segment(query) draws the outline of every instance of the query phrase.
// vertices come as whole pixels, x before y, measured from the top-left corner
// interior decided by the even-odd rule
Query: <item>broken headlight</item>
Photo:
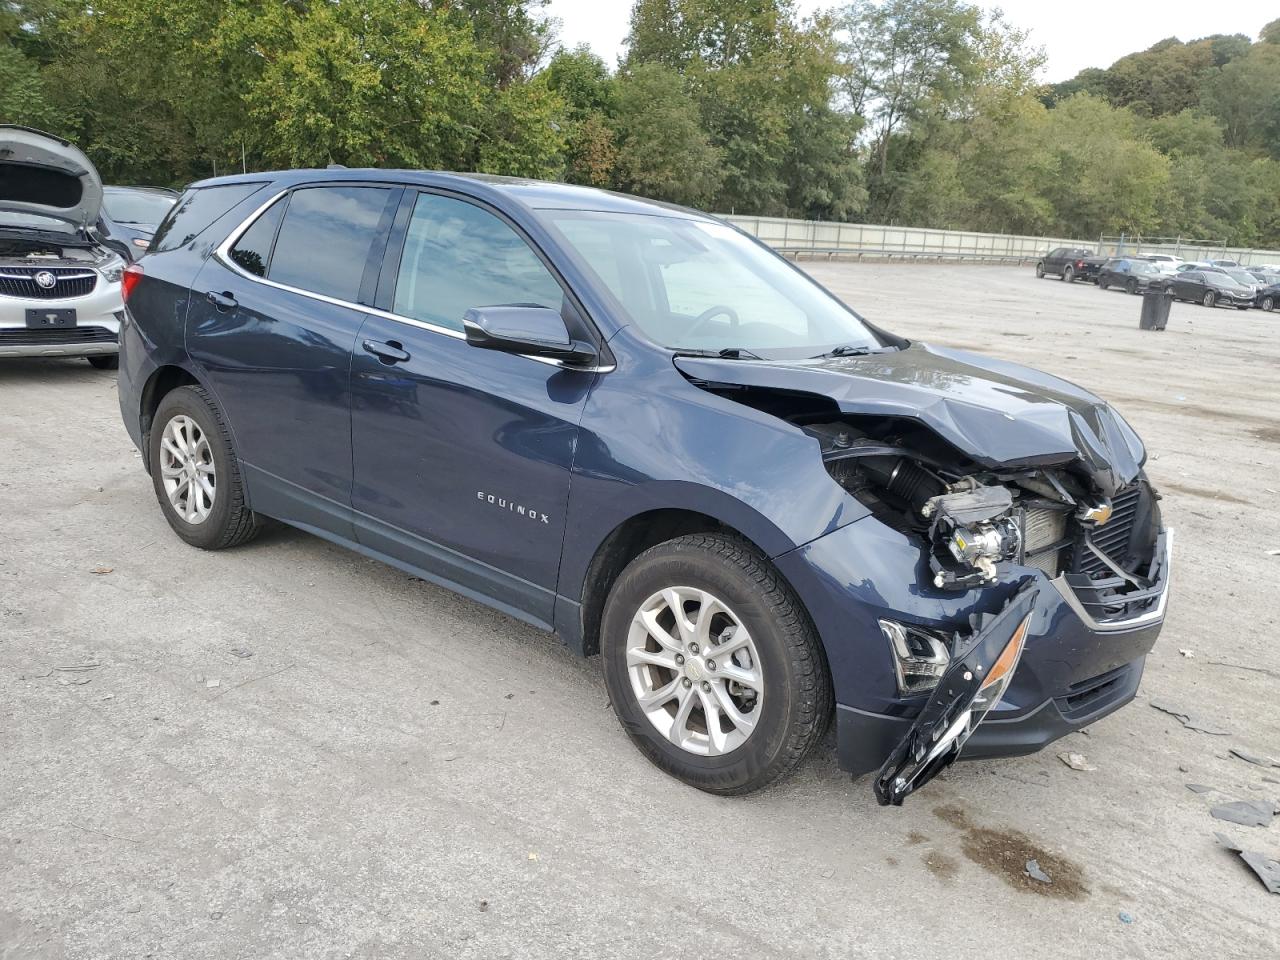
[[[880,619],[879,624],[883,635],[890,645],[899,694],[909,695],[934,689],[950,662],[949,646],[943,636],[918,627],[890,620]]]

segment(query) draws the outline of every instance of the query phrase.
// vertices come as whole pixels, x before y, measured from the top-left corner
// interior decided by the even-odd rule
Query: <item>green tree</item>
[[[679,73],[659,63],[635,65],[620,76],[619,90],[617,182],[621,188],[647,197],[696,206],[705,205],[718,192],[721,181],[721,155],[701,128],[698,108],[689,94]]]

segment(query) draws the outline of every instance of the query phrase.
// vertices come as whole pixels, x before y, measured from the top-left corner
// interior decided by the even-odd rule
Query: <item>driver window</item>
[[[498,217],[474,204],[448,197],[423,193],[417,198],[405,240],[394,297],[393,313],[461,332],[463,314],[471,308],[507,304],[533,304],[561,311],[564,294],[558,282],[520,235]]]

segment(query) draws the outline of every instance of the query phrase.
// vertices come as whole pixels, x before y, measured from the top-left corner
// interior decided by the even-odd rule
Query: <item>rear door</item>
[[[349,370],[356,335],[364,318],[363,302],[372,302],[381,252],[402,189],[382,184],[342,184],[300,186],[270,201],[218,248],[197,277],[187,331],[187,347],[226,412],[255,509],[284,520],[353,537],[349,519],[351,468]]]
[[[521,617],[547,626],[552,616],[575,443],[585,400],[597,373],[470,346],[464,339],[462,317],[469,308],[503,304],[535,304],[560,310],[574,335],[600,342],[556,273],[516,226],[494,210],[464,197],[424,191],[408,193],[390,243],[379,292],[379,311],[370,315],[361,331],[352,363],[354,486],[353,497],[359,541],[433,575],[457,589],[479,593]]]

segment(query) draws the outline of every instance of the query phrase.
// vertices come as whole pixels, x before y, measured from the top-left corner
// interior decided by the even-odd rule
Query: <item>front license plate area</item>
[[[25,312],[26,327],[35,329],[48,328],[71,328],[77,326],[77,313],[74,308],[66,309],[52,309],[28,308]]]

